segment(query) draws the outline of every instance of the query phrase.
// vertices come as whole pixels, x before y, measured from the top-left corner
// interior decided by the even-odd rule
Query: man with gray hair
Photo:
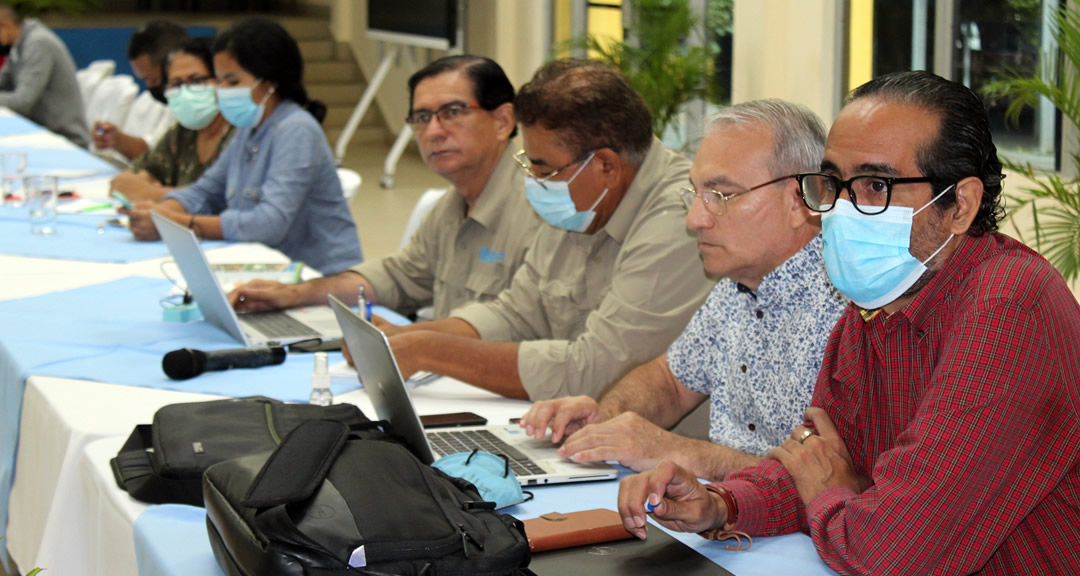
[[[778,100],[762,100],[739,104],[723,110],[711,120],[690,172],[691,187],[682,189],[688,227],[697,233],[706,272],[723,277],[668,352],[630,372],[598,401],[581,395],[536,403],[520,422],[529,434],[541,439],[550,426],[554,443],[564,441],[559,454],[579,462],[614,460],[637,471],[654,468],[660,460],[674,460],[701,478],[716,479],[757,462],[799,425],[809,404],[830,331],[847,305],[847,299],[831,284],[825,270],[819,218],[804,206],[796,173],[816,170],[823,156],[826,130],[818,117],[806,107]],[[682,437],[665,430],[707,398],[711,400],[709,442]]]

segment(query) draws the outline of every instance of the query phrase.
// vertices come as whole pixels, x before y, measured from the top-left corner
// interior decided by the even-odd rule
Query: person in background
[[[329,145],[319,123],[327,110],[321,102],[310,100],[302,83],[303,63],[297,43],[282,26],[266,18],[250,18],[233,25],[214,41],[214,68],[217,80],[218,109],[227,121],[238,129],[217,161],[190,186],[169,192],[161,203],[137,205],[129,214],[132,232],[140,241],[160,238],[148,213],[151,209],[193,230],[198,236],[209,239],[262,243],[327,274],[336,274],[363,261],[358,234],[346,202]]]
[[[159,201],[172,189],[191,184],[216,160],[231,136],[233,128],[219,113],[215,88],[217,83],[213,67],[212,38],[191,38],[180,44],[166,59],[166,96],[170,110],[178,121],[152,150],[138,158],[129,169],[112,180],[111,189],[122,193],[132,201]]]
[[[424,163],[455,186],[436,203],[402,251],[379,260],[366,262],[343,273],[293,285],[257,280],[237,288],[229,297],[238,311],[254,311],[325,304],[330,293],[349,303],[355,303],[362,286],[367,300],[409,314],[425,306],[434,306],[434,319],[444,318],[461,305],[491,300],[508,287],[515,271],[519,268],[541,223],[525,197],[524,184],[513,156],[516,151],[512,144],[516,129],[513,111],[514,88],[499,65],[488,58],[460,54],[436,60],[409,78],[410,112],[407,120],[413,129]]]
[[[755,463],[786,439],[809,405],[829,333],[849,302],[830,282],[826,274],[819,220],[802,203],[796,174],[819,168],[824,149],[826,129],[818,117],[806,107],[778,100],[757,100],[720,110],[709,123],[689,176],[693,187],[683,189],[688,227],[697,233],[706,272],[721,279],[683,332],[666,353],[634,370],[604,394],[599,402],[585,395],[537,402],[520,421],[526,431],[541,440],[549,427],[560,454],[579,462],[614,460],[637,471],[652,469],[663,459],[674,460],[703,478],[719,480],[731,472]],[[665,431],[707,398],[711,409],[708,442]]]
[[[45,25],[33,18],[22,19],[11,5],[0,2],[0,44],[13,46],[0,74],[0,104],[83,147],[88,146],[90,141],[83,102],[75,73],[75,64],[64,43]]]
[[[151,20],[135,31],[129,42],[127,54],[134,75],[145,83],[148,95],[162,104],[167,104],[165,93],[167,80],[164,64],[169,53],[188,38],[186,30],[176,23],[166,20]],[[111,148],[129,160],[135,160],[150,150],[163,137],[163,132],[152,133],[144,137],[133,136],[122,132],[113,124],[106,122],[95,122],[92,135],[94,146],[100,152]]]
[[[672,529],[721,538],[733,530],[756,535],[808,532],[823,562],[842,574],[1001,575],[1080,574],[1080,306],[1061,275],[1040,255],[996,230],[1002,217],[1002,172],[984,104],[971,89],[923,70],[881,76],[853,90],[830,132],[820,173],[803,174],[799,184],[808,208],[822,213],[825,263],[831,282],[852,301],[831,334],[806,421],[763,461],[703,487],[691,471],[664,460],[655,470],[623,479],[617,503],[626,528],[644,539],[647,500],[654,520]]]
[[[134,75],[145,83],[148,92],[154,99],[162,104],[168,104],[165,95],[167,79],[164,67],[166,56],[189,36],[184,28],[170,20],[150,20],[134,32],[129,42],[127,53]],[[113,149],[129,160],[134,160],[141,157],[161,139],[163,133],[149,134],[146,139],[121,132],[116,125],[106,122],[95,122],[92,136],[95,149],[101,151]]]
[[[449,318],[397,328],[385,327],[403,374],[424,370],[446,375],[508,397],[543,399],[575,394],[598,395],[630,369],[664,352],[703,302],[714,283],[706,277],[697,254],[697,241],[686,231],[685,212],[677,191],[688,180],[690,161],[666,149],[652,133],[650,111],[622,74],[599,62],[569,59],[546,63],[519,92],[513,109],[522,130],[524,150],[518,155],[527,199],[545,221],[510,287],[491,302],[469,304],[453,312]]]

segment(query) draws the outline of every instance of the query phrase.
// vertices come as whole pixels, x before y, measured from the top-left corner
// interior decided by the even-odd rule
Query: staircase
[[[333,39],[330,32],[328,18],[308,17],[281,17],[275,19],[283,25],[298,42],[304,61],[304,82],[310,97],[324,102],[328,108],[323,127],[331,147],[335,145],[366,86],[360,70],[348,46]],[[393,141],[393,136],[387,128],[377,106],[371,106],[350,141],[350,149],[358,148],[368,144],[385,144]]]

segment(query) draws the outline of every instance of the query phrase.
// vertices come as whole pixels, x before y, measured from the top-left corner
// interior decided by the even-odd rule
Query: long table
[[[0,479],[0,519],[4,503],[10,505],[5,547],[24,570],[38,565],[56,574],[216,574],[199,508],[148,505],[135,501],[115,485],[108,464],[135,425],[149,422],[157,409],[167,404],[232,396],[292,368],[288,366],[226,373],[220,382],[198,390],[148,388],[131,381],[131,373],[146,369],[136,360],[117,361],[111,376],[92,381],[58,368],[64,363],[28,359],[17,336],[0,337],[0,358],[16,349],[10,361],[0,363],[0,388],[5,395],[6,411],[14,401],[14,416],[4,422],[18,429],[19,451],[0,449]],[[152,294],[157,288],[136,278],[161,280],[162,256],[116,262],[15,257],[0,244],[1,302],[51,294],[64,299],[112,285],[127,290],[140,285]],[[800,533],[777,538],[757,539],[750,552],[728,552],[722,543],[709,542],[692,535],[677,535],[689,546],[739,575],[790,572],[830,575],[815,553],[810,538]],[[525,412],[528,403],[505,399],[449,379],[441,379],[412,392],[419,412],[474,411],[498,423]],[[613,507],[618,488],[616,481],[536,489],[537,500],[507,510],[523,519],[556,509],[566,511],[600,505]],[[236,245],[208,250],[210,262],[279,261],[285,257],[262,246]],[[0,152],[7,146],[64,146],[63,140],[42,131],[4,132],[5,120],[14,118],[0,110]],[[80,195],[105,198],[108,178],[79,180]],[[372,414],[366,393],[361,389],[338,395],[337,401],[351,402]],[[134,311],[158,306],[154,297],[119,294]],[[68,337],[53,310],[41,309],[40,320],[55,327],[58,342]],[[64,313],[72,332],[85,329],[77,311]],[[294,388],[277,394],[295,399],[308,388],[306,376]],[[3,473],[14,479],[9,499]],[[162,327],[146,321],[143,328],[159,332]],[[210,344],[224,346],[227,340]]]

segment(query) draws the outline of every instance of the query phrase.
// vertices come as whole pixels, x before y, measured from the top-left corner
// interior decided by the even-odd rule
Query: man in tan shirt
[[[329,293],[355,305],[360,286],[364,286],[366,299],[408,315],[425,306],[434,306],[434,318],[444,318],[457,307],[470,302],[491,300],[508,287],[541,223],[528,204],[511,143],[516,131],[513,110],[514,89],[498,64],[486,58],[466,55],[441,58],[414,74],[409,81],[411,100],[408,122],[412,125],[423,159],[430,168],[455,184],[454,193],[445,194],[425,217],[404,250],[379,260],[366,262],[339,274],[293,285],[258,280],[239,287],[229,296],[236,310],[251,311],[325,304]]]
[[[523,133],[523,177],[530,202],[545,221],[512,285],[493,302],[464,306],[447,319],[403,328],[386,328],[404,375],[422,369],[450,376],[509,397],[544,399],[576,394],[598,395],[628,370],[662,353],[686,325],[713,285],[703,271],[695,240],[685,228],[685,210],[676,191],[688,181],[690,161],[664,148],[651,132],[651,116],[642,99],[619,73],[597,62],[562,60],[547,64],[520,90],[514,109]]]

